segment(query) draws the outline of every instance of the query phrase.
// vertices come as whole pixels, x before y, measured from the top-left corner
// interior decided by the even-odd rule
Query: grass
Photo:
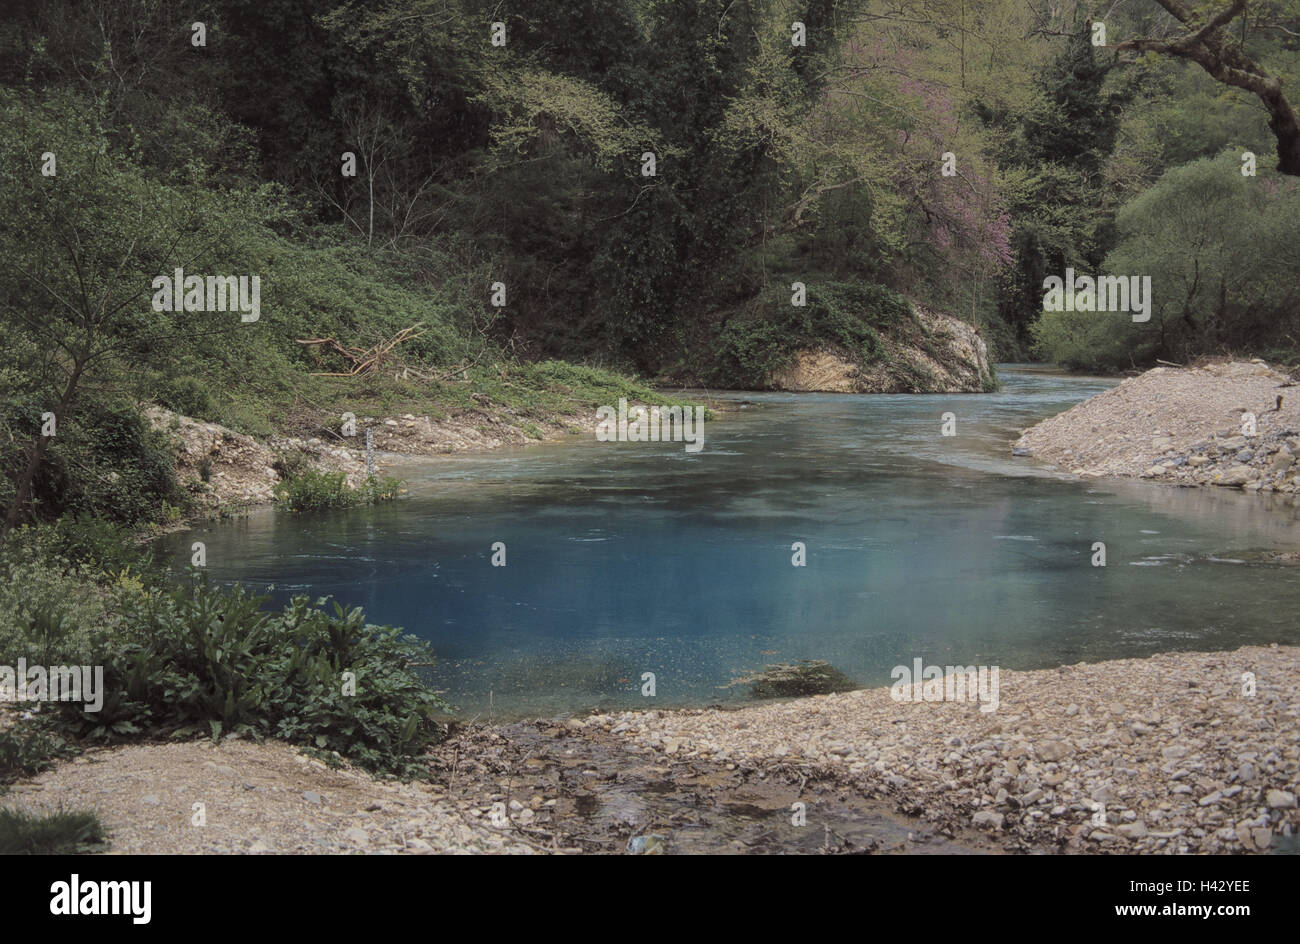
[[[105,832],[96,814],[89,812],[58,812],[46,815],[36,815],[9,809],[0,809],[0,854],[9,855],[21,854],[34,855],[67,854],[94,851],[106,842]]]

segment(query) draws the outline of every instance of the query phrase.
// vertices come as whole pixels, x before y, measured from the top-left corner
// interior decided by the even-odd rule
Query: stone
[[[1266,804],[1271,809],[1287,809],[1296,808],[1297,804],[1295,794],[1288,791],[1278,790],[1268,790],[1266,796]]]
[[[314,791],[305,791],[301,794],[304,800],[314,805],[321,805],[321,798],[320,794]]]
[[[344,835],[346,839],[354,844],[364,846],[369,845],[369,837],[365,830],[359,827],[350,827],[345,831]]]
[[[1257,470],[1243,465],[1234,465],[1224,472],[1214,476],[1212,480],[1213,484],[1222,487],[1242,487],[1253,481],[1259,474]]]
[[[976,812],[972,818],[972,822],[974,826],[982,828],[988,828],[999,830],[1003,828],[1004,817],[1002,813],[987,810]]]
[[[1058,762],[1065,758],[1068,752],[1066,745],[1060,741],[1050,740],[1039,743],[1035,748],[1038,758],[1045,762]]]
[[[1127,823],[1118,827],[1118,832],[1127,838],[1135,840],[1145,838],[1148,833],[1145,823],[1140,820],[1131,823]]]

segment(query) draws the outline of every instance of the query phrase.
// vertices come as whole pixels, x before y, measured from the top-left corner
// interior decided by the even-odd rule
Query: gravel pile
[[[1292,494],[1300,490],[1300,387],[1289,386],[1290,379],[1260,361],[1223,363],[1195,369],[1154,368],[1027,430],[1013,446],[1014,453],[1054,464],[1057,468],[1085,477],[1117,476],[1146,478],[1189,487],[1204,486],[1232,487],[1251,492]],[[1254,432],[1244,431],[1248,413],[1255,416]]]
[[[1300,647],[1246,647],[1231,653],[1180,653],[1031,672],[1000,671],[1000,706],[991,713],[972,703],[894,701],[888,687],[725,711],[716,709],[594,715],[588,723],[675,757],[801,765],[811,771],[838,770],[866,794],[894,797],[900,808],[956,829],[972,825],[1006,837],[1008,847],[1054,848],[1064,851],[1161,853],[1262,851],[1300,827],[1296,795],[1300,769]],[[1243,695],[1243,673],[1255,673],[1255,694]]]

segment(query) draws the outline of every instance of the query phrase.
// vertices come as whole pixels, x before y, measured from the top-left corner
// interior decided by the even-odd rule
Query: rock
[[[1253,481],[1259,474],[1257,470],[1243,465],[1236,465],[1223,472],[1212,477],[1212,484],[1222,487],[1241,487]]]
[[[1148,833],[1145,823],[1138,819],[1137,821],[1125,824],[1118,827],[1118,832],[1127,838],[1135,840],[1145,838]]]
[[[407,847],[417,851],[432,851],[432,846],[426,841],[417,837],[406,841]]]
[[[149,794],[141,796],[141,802],[147,805],[157,806],[161,803],[160,799],[157,795]]]
[[[1265,851],[1270,848],[1272,840],[1272,831],[1267,828],[1256,828],[1251,831],[1251,836],[1253,843],[1257,850],[1261,851]]]
[[[1266,796],[1266,803],[1269,809],[1289,809],[1296,808],[1297,804],[1295,794],[1289,791],[1277,790],[1268,790]]]
[[[972,824],[977,827],[982,828],[990,828],[996,830],[1002,830],[1004,821],[1004,814],[992,811],[984,810],[975,813],[972,819]]]
[[[270,847],[262,840],[258,839],[253,842],[248,849],[249,853],[255,854],[260,853],[265,853],[270,851]]]
[[[321,805],[321,798],[320,794],[314,791],[304,791],[302,794],[303,799],[312,804],[317,805]]]
[[[1034,748],[1039,759],[1045,762],[1059,762],[1067,756],[1068,750],[1065,744],[1059,741],[1051,740],[1041,742]]]
[[[345,831],[344,836],[348,841],[356,845],[365,846],[369,844],[369,837],[366,831],[359,827],[350,827]]]

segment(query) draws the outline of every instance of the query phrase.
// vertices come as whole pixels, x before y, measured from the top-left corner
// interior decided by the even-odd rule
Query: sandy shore
[[[900,703],[883,688],[726,710],[645,711],[479,728],[459,734],[430,756],[431,783],[402,786],[377,782],[357,771],[328,769],[284,744],[192,743],[100,749],[18,785],[6,801],[31,809],[92,809],[102,814],[117,852],[622,852],[633,835],[661,837],[666,850],[819,851],[836,836],[834,851],[988,851],[1118,853],[1258,853],[1292,841],[1300,822],[1300,647],[1245,647],[1231,653],[1180,653],[1031,672],[1002,671],[997,711],[951,702]],[[791,826],[793,803],[805,803],[808,829]],[[854,846],[843,838],[868,820],[873,829]],[[205,803],[207,826],[191,824],[194,802]],[[705,846],[711,831],[729,840]],[[1254,695],[1242,680],[1254,674]],[[604,818],[592,813],[605,799]]]

